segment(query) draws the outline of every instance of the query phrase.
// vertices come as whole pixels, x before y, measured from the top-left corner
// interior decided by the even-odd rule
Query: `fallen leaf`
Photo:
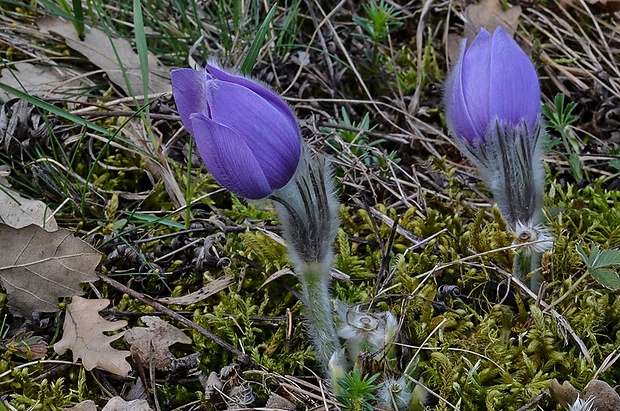
[[[117,396],[112,398],[101,411],[153,411],[149,406],[147,401],[140,399],[127,402],[122,398]]]
[[[133,353],[137,354],[143,363],[148,364],[152,364],[156,369],[164,371],[178,371],[181,364],[186,365],[182,368],[188,369],[193,368],[191,364],[184,364],[183,359],[176,358],[170,351],[170,347],[176,343],[187,344],[191,344],[192,340],[179,329],[157,317],[151,316],[145,316],[140,319],[149,327],[135,327],[127,331],[124,337],[127,342],[132,345],[131,349]],[[189,356],[189,362],[195,361],[194,368],[197,364],[197,356]]]
[[[34,336],[30,334],[21,334],[13,337],[8,341],[1,344],[0,347],[11,352],[14,352],[18,357],[29,360],[37,360],[43,358],[47,354],[48,345],[44,338],[40,336]]]
[[[235,281],[232,275],[226,275],[215,280],[209,283],[197,291],[180,297],[168,297],[157,299],[158,302],[166,304],[171,304],[184,306],[199,302],[215,294],[229,286]]]
[[[124,359],[130,355],[130,351],[120,351],[111,347],[110,343],[122,337],[124,332],[111,335],[104,334],[104,332],[116,331],[126,326],[128,321],[122,320],[112,322],[106,320],[97,313],[109,305],[109,300],[105,299],[90,300],[75,296],[67,307],[66,317],[63,326],[63,338],[54,345],[55,352],[60,355],[64,354],[67,350],[72,350],[74,362],[81,358],[84,368],[89,371],[96,367],[117,375],[127,376],[131,369],[131,365]]]
[[[211,372],[209,376],[205,377],[204,375],[200,375],[199,380],[202,385],[203,385],[205,394],[205,399],[209,401],[213,400],[212,397],[217,394],[219,398],[219,393],[223,391],[224,383],[216,372]]]
[[[2,75],[0,83],[10,86],[18,90],[24,91],[29,94],[45,98],[54,97],[65,97],[69,96],[74,97],[82,93],[86,84],[76,72],[63,67],[52,65],[33,64],[24,62],[12,63],[10,67],[2,70]],[[0,90],[0,99],[7,102],[12,96]]]
[[[471,42],[479,32],[480,28],[484,28],[490,32],[493,33],[496,28],[501,25],[513,37],[517,29],[519,18],[521,14],[521,6],[513,6],[503,11],[500,0],[481,0],[479,4],[469,4],[463,12],[463,16],[465,20],[464,35]]]
[[[50,124],[42,116],[34,106],[25,100],[19,99],[13,99],[0,107],[0,150],[9,156],[18,155],[23,156],[23,152],[29,152],[37,147],[49,145],[49,138]]]
[[[81,239],[75,237],[71,231],[64,229],[48,232],[34,224],[20,229],[16,229],[4,224],[0,224],[0,242],[2,249],[0,256],[0,282],[8,295],[8,306],[17,313],[29,317],[36,311],[45,312],[58,311],[58,298],[84,294],[79,283],[96,281],[98,278],[94,271],[101,259],[101,254]]]
[[[93,400],[86,400],[74,406],[69,408],[65,408],[64,411],[97,411],[97,407]]]
[[[24,198],[18,193],[9,188],[8,184],[3,184],[2,175],[0,169],[0,222],[8,225],[14,228],[22,228],[34,224],[46,229],[48,231],[54,231],[58,230],[57,224],[52,215],[52,211],[42,202],[37,200],[32,200]]]
[[[240,385],[232,387],[228,393],[229,402],[228,403],[228,410],[236,410],[246,408],[255,401],[256,398],[252,388],[247,382],[242,382]]]
[[[37,24],[42,31],[54,33],[63,37],[68,47],[78,52],[88,59],[91,63],[105,71],[112,82],[122,89],[128,95],[143,95],[143,87],[140,61],[138,55],[133,49],[129,41],[123,38],[109,37],[105,31],[88,26],[83,42],[78,36],[72,24],[53,17],[46,17],[38,20]],[[149,93],[159,93],[171,91],[171,82],[168,69],[162,66],[157,58],[150,51],[148,55],[149,73]],[[123,69],[129,81],[129,87],[126,82]]]

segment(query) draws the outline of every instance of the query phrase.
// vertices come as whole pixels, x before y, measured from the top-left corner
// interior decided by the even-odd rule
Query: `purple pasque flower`
[[[540,108],[540,88],[538,78],[532,62],[507,32],[500,25],[492,35],[482,28],[468,48],[464,39],[459,59],[446,84],[445,96],[446,118],[449,128],[454,136],[470,146],[486,142],[490,128],[494,127],[495,119],[503,125],[509,127],[521,124],[530,130],[534,129],[538,120]]]
[[[296,117],[286,103],[273,92],[261,84],[244,77],[230,74],[208,63],[206,70],[180,69],[172,70],[172,83],[173,95],[183,124],[195,140],[200,154],[207,168],[218,182],[234,194],[250,199],[261,199],[287,184],[296,171],[301,156],[301,139]]]
[[[446,119],[450,130],[464,154],[477,166],[482,177],[488,185],[509,228],[514,232],[519,227],[535,228],[542,220],[542,197],[545,179],[542,144],[544,127],[540,114],[540,85],[532,62],[500,25],[492,35],[483,28],[468,48],[463,41],[460,57],[446,83],[445,98]]]

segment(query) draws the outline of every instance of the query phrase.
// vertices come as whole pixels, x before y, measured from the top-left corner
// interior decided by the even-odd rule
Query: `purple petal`
[[[208,115],[209,110],[206,95],[206,85],[208,80],[212,79],[212,76],[208,74],[205,70],[195,70],[186,68],[171,71],[173,96],[181,119],[185,127],[190,134],[194,136],[194,132],[190,117],[192,113],[200,113]]]
[[[492,92],[489,103],[491,117],[497,117],[509,124],[516,125],[524,118],[529,127],[533,128],[540,110],[540,88],[538,78],[534,66],[528,57],[518,45],[500,25],[496,30],[493,36],[490,71],[490,85]]]
[[[463,58],[462,69],[462,80],[465,103],[470,115],[478,136],[485,136],[491,119],[489,111],[489,95],[493,90],[490,86],[489,81],[492,37],[490,33],[482,28],[466,51]]]
[[[270,186],[257,160],[247,145],[235,131],[210,119],[203,114],[198,113],[191,115],[191,122],[193,127],[195,140],[201,156],[207,168],[221,185],[237,195],[250,199],[259,199],[267,197],[273,191]]]
[[[296,118],[289,106],[276,94],[266,87],[245,77],[232,75],[211,64],[207,64],[207,70],[216,78],[225,82],[228,82],[240,85],[251,90],[279,109],[292,124],[296,129],[297,125]]]
[[[292,124],[287,115],[254,92],[243,85],[217,80],[208,83],[207,94],[211,111],[211,119],[237,132],[239,136],[247,145],[260,165],[269,184],[274,189],[283,187],[290,179],[296,170],[299,161],[301,150],[301,140],[297,124]]]
[[[446,83],[445,97],[446,117],[449,127],[453,134],[458,137],[465,140],[470,144],[483,136],[478,133],[472,121],[463,92],[463,58],[466,48],[466,38],[461,42],[461,49],[460,56]]]

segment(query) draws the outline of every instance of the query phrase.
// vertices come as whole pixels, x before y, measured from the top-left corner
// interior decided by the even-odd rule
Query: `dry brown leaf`
[[[0,170],[0,222],[8,225],[14,228],[22,228],[34,224],[44,228],[48,231],[57,231],[58,227],[50,209],[41,201],[23,198],[20,194],[10,189],[7,184],[2,184],[2,170]]]
[[[109,38],[105,31],[94,28],[88,28],[83,41],[78,36],[72,24],[53,17],[47,17],[37,20],[37,24],[42,31],[54,33],[63,37],[68,47],[78,52],[88,59],[91,63],[105,71],[112,82],[125,91],[126,95],[143,95],[141,67],[138,55],[132,48],[130,42],[123,38]],[[164,68],[159,61],[153,54],[149,53],[148,59],[149,63],[149,93],[159,93],[171,91],[171,82],[168,69]],[[117,55],[121,62],[129,81],[132,93],[125,80]]]
[[[210,282],[199,290],[184,296],[178,297],[167,297],[156,300],[161,303],[168,304],[180,305],[184,306],[199,302],[213,295],[227,287],[235,281],[232,275],[227,275]]]
[[[12,64],[9,68],[2,70],[2,75],[0,82],[21,91],[25,91],[29,94],[41,97],[62,96],[66,96],[70,94],[74,96],[83,92],[82,89],[85,85],[80,76],[66,68],[52,65],[33,64],[24,62],[17,62]],[[0,99],[6,101],[12,97],[12,96],[0,90]]]
[[[509,8],[503,11],[500,0],[481,0],[479,4],[471,4],[464,9],[463,16],[465,20],[464,35],[471,42],[478,33],[480,28],[484,28],[490,32],[493,33],[496,28],[501,25],[513,37],[517,29],[519,18],[521,14],[521,7],[517,5]]]
[[[117,396],[112,398],[101,411],[153,411],[149,406],[147,401],[140,399],[127,402],[122,398]]]
[[[4,224],[0,224],[0,242],[2,249],[0,256],[0,281],[8,295],[8,307],[22,315],[30,317],[34,311],[47,312],[58,311],[58,298],[84,294],[79,283],[95,281],[98,279],[94,271],[101,259],[101,254],[81,239],[75,237],[71,231],[63,229],[53,232],[48,232],[34,224],[20,229],[16,229]]]
[[[127,331],[124,337],[127,342],[132,345],[132,352],[138,355],[141,360],[144,364],[151,364],[157,369],[164,371],[177,371],[183,360],[175,357],[170,351],[170,347],[176,343],[187,344],[191,344],[192,340],[179,329],[157,317],[151,316],[145,316],[140,319],[149,327],[135,327]],[[192,368],[187,365],[183,368]]]
[[[84,368],[89,371],[96,367],[117,375],[127,376],[131,369],[131,365],[124,359],[130,355],[130,351],[120,351],[111,347],[110,343],[122,337],[124,332],[106,336],[104,332],[116,331],[126,326],[128,321],[122,320],[111,322],[106,320],[97,313],[108,306],[110,300],[104,299],[90,300],[75,296],[67,307],[66,315],[63,327],[63,338],[54,345],[55,352],[60,355],[64,354],[67,350],[72,350],[74,362],[81,358]]]
[[[7,351],[12,352],[19,357],[29,360],[36,360],[45,357],[48,348],[48,344],[42,336],[35,336],[30,333],[16,335],[2,343],[6,348]]]
[[[74,406],[69,408],[65,408],[64,411],[97,411],[97,407],[94,401],[90,400],[86,400]]]

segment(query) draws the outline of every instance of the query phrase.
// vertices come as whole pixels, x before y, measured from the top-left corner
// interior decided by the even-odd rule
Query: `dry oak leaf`
[[[16,62],[11,64],[10,68],[2,70],[1,83],[30,94],[47,98],[53,97],[57,98],[66,97],[70,95],[74,96],[80,92],[83,92],[86,85],[78,74],[72,70],[63,67],[46,64],[34,64],[23,62]],[[0,99],[7,101],[13,96],[3,91],[0,91]]]
[[[96,367],[120,376],[127,376],[131,369],[131,365],[126,361],[126,357],[130,355],[129,351],[116,350],[109,344],[122,337],[124,332],[106,336],[104,332],[116,331],[126,326],[128,321],[122,320],[111,322],[106,320],[97,313],[108,306],[110,300],[104,299],[90,300],[75,296],[67,307],[66,315],[63,327],[63,338],[54,345],[54,349],[57,354],[61,355],[70,349],[73,354],[73,361],[77,361],[80,357],[86,370],[90,371]]]
[[[484,28],[492,34],[498,26],[502,26],[513,37],[517,29],[519,18],[521,14],[521,6],[513,6],[503,11],[500,0],[481,0],[479,4],[472,4],[466,7],[463,13],[463,17],[465,21],[464,31],[463,35],[468,38],[469,45],[478,33],[480,28]]]
[[[67,46],[83,55],[93,64],[105,71],[111,81],[123,90],[128,95],[142,95],[143,89],[141,66],[138,54],[133,50],[129,41],[123,38],[110,37],[105,31],[92,27],[88,27],[83,42],[78,36],[72,24],[53,17],[45,17],[37,20],[37,24],[42,31],[55,33],[63,37]],[[150,51],[148,55],[149,73],[149,93],[159,93],[171,91],[170,70],[164,67]],[[129,81],[130,87],[125,82],[125,73]],[[125,71],[121,70],[121,63]]]
[[[79,283],[96,281],[98,278],[94,271],[101,259],[101,254],[81,239],[75,237],[71,231],[65,229],[49,232],[34,224],[17,230],[5,224],[0,224],[0,282],[7,294],[9,308],[18,314],[31,318],[33,311],[50,312],[58,311],[58,298],[84,294]]]
[[[600,380],[592,380],[587,385],[585,399],[593,399],[593,409],[599,411],[616,411],[620,410],[620,396],[615,389],[605,382]]]
[[[147,401],[142,399],[139,399],[127,402],[122,398],[117,396],[112,398],[101,411],[152,411],[152,408],[150,408]]]
[[[50,209],[41,201],[23,198],[19,193],[11,189],[0,180],[0,222],[8,225],[14,228],[22,228],[34,224],[44,228],[48,231],[57,231],[58,227]],[[0,179],[2,176],[2,170],[0,170]]]
[[[182,360],[175,357],[170,351],[170,347],[176,343],[187,344],[191,344],[192,340],[179,329],[157,317],[151,316],[144,316],[140,319],[149,327],[135,327],[127,331],[124,336],[125,340],[132,345],[131,350],[138,355],[141,361],[146,364],[152,364],[156,369],[164,371],[176,371],[182,365]],[[198,361],[196,356],[183,357],[191,361],[191,358],[196,357],[194,361]],[[182,368],[192,368],[191,363],[190,365]],[[193,364],[194,367],[198,364]]]

